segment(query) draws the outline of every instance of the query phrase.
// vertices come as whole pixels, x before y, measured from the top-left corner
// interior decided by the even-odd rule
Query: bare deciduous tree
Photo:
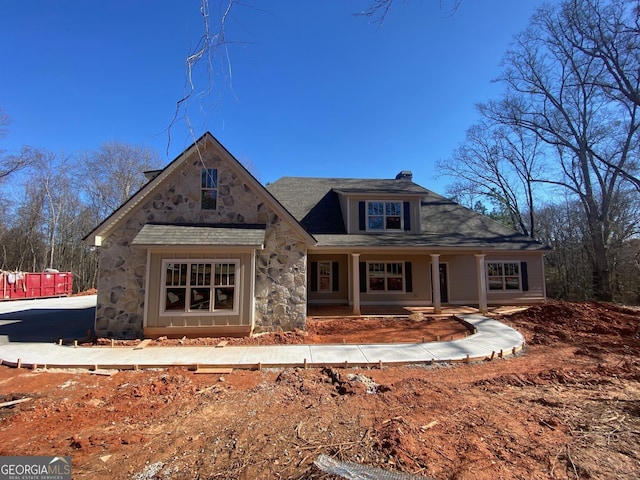
[[[377,27],[382,27],[396,0],[372,0],[369,6],[356,14],[368,18],[370,22],[379,26]],[[447,16],[453,15],[458,9],[462,3],[462,0],[438,0],[442,12]]]
[[[534,184],[540,173],[539,144],[537,138],[518,128],[492,127],[484,122],[471,127],[467,132],[465,141],[454,153],[451,159],[438,162],[438,168],[443,174],[456,179],[450,190],[474,199],[478,196],[486,198],[500,210],[505,212],[508,218],[508,225],[533,238],[535,237],[535,209]]]
[[[79,184],[88,196],[89,202],[96,213],[97,221],[103,219],[127,200],[140,188],[147,182],[143,172],[156,169],[162,165],[159,155],[152,149],[130,145],[120,142],[113,141],[102,144],[98,150],[84,153],[81,162]]]
[[[5,149],[0,149],[0,184],[12,174],[27,167],[31,157],[29,147],[25,147],[19,154],[15,155],[6,153]],[[0,106],[0,139],[5,137],[7,133],[7,127],[11,121],[9,117]]]
[[[622,180],[630,180],[629,168],[636,164],[638,123],[637,108],[628,108],[612,101],[609,95],[600,85],[609,72],[599,59],[582,51],[573,41],[574,33],[564,20],[563,13],[574,6],[578,0],[567,0],[558,7],[546,6],[539,10],[526,31],[516,37],[514,47],[508,51],[503,61],[504,71],[499,79],[508,87],[504,99],[479,106],[485,117],[497,123],[525,130],[538,137],[555,157],[555,168],[549,168],[545,177],[539,180],[565,188],[578,198],[585,214],[592,265],[593,294],[596,299],[612,300],[611,275],[609,264],[609,252],[612,229],[612,208]],[[598,23],[600,18],[594,16],[591,21]]]

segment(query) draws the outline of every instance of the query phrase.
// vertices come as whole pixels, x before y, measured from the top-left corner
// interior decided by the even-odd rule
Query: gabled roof
[[[384,197],[388,196],[417,198],[431,192],[407,179],[370,179],[336,178],[283,177],[270,185],[266,188],[282,203],[311,234],[322,233],[346,233],[340,206],[339,195],[352,196]]]
[[[318,241],[317,247],[323,248],[340,247],[359,248],[418,248],[422,247],[448,249],[547,250],[546,246],[503,225],[441,196],[415,183],[408,178],[384,179],[322,178],[284,177],[266,187]],[[421,208],[421,234],[412,234],[404,232],[392,233],[356,233],[348,234],[343,221],[339,195],[354,196],[373,199],[385,196],[419,199]]]
[[[255,194],[262,198],[279,216],[290,221],[305,240],[308,245],[312,245],[317,242],[310,233],[303,228],[292,214],[270,193],[264,187],[211,133],[207,132],[197,140],[163,169],[158,172],[153,172],[152,179],[116,210],[91,232],[85,237],[84,241],[97,246],[101,245],[102,239],[107,236],[139,206],[142,202],[147,200],[160,187],[161,183],[175,171],[194,154],[198,154],[198,150],[210,144],[222,158],[235,166],[245,182],[251,187]]]

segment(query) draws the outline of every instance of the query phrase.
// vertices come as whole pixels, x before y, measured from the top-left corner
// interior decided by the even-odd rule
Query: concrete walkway
[[[515,354],[524,347],[524,337],[517,331],[502,323],[478,314],[462,314],[457,317],[475,327],[476,333],[464,339],[446,342],[353,345],[303,345],[200,347],[183,346],[175,347],[160,347],[148,346],[142,349],[131,347],[84,347],[60,346],[52,342],[14,341],[0,343],[0,360],[3,364],[25,368],[43,367],[50,368],[127,369],[160,368],[174,366],[181,366],[201,368],[240,368],[249,369],[275,367],[371,366],[442,363],[481,360]],[[2,312],[4,305],[0,305],[0,338],[4,327],[20,322],[21,310],[15,310],[10,314],[15,319],[7,321],[7,312]],[[72,309],[85,308],[91,299],[82,300],[68,299]],[[34,305],[30,304],[26,309],[33,314]],[[14,309],[20,307],[12,301]]]

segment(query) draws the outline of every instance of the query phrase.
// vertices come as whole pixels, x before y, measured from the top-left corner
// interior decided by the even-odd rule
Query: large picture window
[[[403,206],[402,202],[369,201],[367,204],[367,230],[402,230],[402,218]]]
[[[217,169],[211,168],[203,168],[201,178],[201,209],[206,210],[216,210],[217,206],[217,192],[218,188]]]
[[[236,288],[238,264],[238,260],[199,260],[195,261],[183,260],[164,260],[163,265],[162,297],[162,309],[164,314],[185,314],[192,313],[201,314],[205,312],[218,313],[236,310]]]
[[[488,287],[489,291],[502,291],[521,290],[520,262],[488,262],[487,267]]]
[[[368,262],[367,274],[368,290],[374,292],[378,291],[383,292],[404,292],[404,262]]]

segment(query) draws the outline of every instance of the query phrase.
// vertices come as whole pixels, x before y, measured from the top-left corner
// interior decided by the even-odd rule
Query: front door
[[[448,303],[448,272],[446,263],[439,263],[439,269],[440,291],[440,298],[442,304]],[[432,266],[430,266],[430,274],[432,270]],[[432,290],[432,299],[433,297],[433,288]]]

